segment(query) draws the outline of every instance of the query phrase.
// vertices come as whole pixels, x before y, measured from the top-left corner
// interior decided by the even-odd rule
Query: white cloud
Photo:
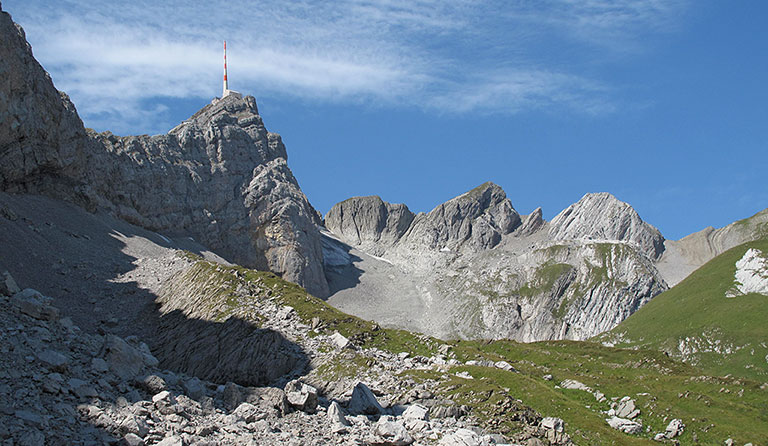
[[[593,114],[612,110],[607,87],[597,80],[568,68],[567,64],[552,62],[553,43],[621,49],[631,47],[641,33],[654,32],[673,19],[680,7],[660,0],[548,0],[529,3],[463,0],[448,1],[428,0],[248,1],[235,3],[222,0],[204,2],[134,0],[130,2],[62,0],[52,5],[45,0],[5,0],[5,6],[24,27],[37,57],[51,73],[58,87],[71,95],[87,125],[130,131],[148,123],[152,132],[166,129],[174,124],[149,117],[163,111],[146,104],[156,97],[209,98],[220,93],[221,39],[229,40],[231,87],[240,91],[327,101],[362,101],[391,106],[425,107],[446,112],[469,112],[514,113],[524,109],[559,107]]]

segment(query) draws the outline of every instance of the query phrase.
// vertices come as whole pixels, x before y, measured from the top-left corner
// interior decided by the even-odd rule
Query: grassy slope
[[[682,418],[687,430],[679,439],[681,444],[721,444],[727,438],[733,438],[738,443],[768,444],[768,389],[761,388],[759,383],[742,379],[706,377],[695,367],[682,363],[656,351],[611,348],[588,342],[560,341],[523,344],[507,341],[488,342],[459,342],[454,345],[459,359],[505,359],[521,372],[513,373],[491,368],[463,366],[456,370],[468,370],[475,380],[464,380],[454,377],[446,385],[461,401],[474,402],[475,413],[482,417],[495,415],[493,398],[477,402],[478,392],[495,387],[502,393],[509,389],[508,393],[544,415],[561,417],[567,424],[567,431],[577,444],[587,445],[634,444],[659,444],[652,441],[653,434],[663,431],[671,418]],[[608,403],[598,403],[592,395],[584,391],[559,389],[555,386],[566,378],[578,380],[609,397],[631,396],[636,399],[644,426],[651,426],[651,431],[638,436],[629,436],[609,428],[601,411],[609,408]],[[553,381],[542,380],[543,374],[553,374]],[[451,389],[450,384],[462,384],[458,389]]]
[[[652,348],[666,351],[675,356],[681,355],[678,348],[681,339],[692,338],[708,338],[720,341],[721,349],[730,347],[732,353],[705,352],[696,354],[688,359],[707,373],[721,376],[728,374],[768,382],[768,297],[756,293],[732,298],[725,298],[725,293],[734,283],[735,264],[749,248],[757,248],[768,254],[768,239],[764,238],[738,246],[714,258],[676,286],[655,298],[610,332],[598,339],[622,339],[618,346]]]
[[[418,379],[434,379],[440,382],[440,393],[452,396],[458,403],[470,406],[474,415],[495,431],[513,433],[520,428],[516,418],[532,409],[544,416],[559,416],[567,422],[567,431],[578,445],[652,445],[652,434],[663,430],[670,418],[682,418],[687,427],[680,444],[721,444],[724,439],[732,437],[740,444],[750,441],[756,444],[768,444],[768,390],[760,388],[759,383],[733,378],[710,378],[694,367],[674,360],[658,352],[604,347],[596,343],[567,341],[524,344],[509,341],[477,342],[452,342],[452,353],[461,361],[472,359],[505,360],[511,363],[520,373],[479,366],[459,366],[446,371],[407,371]],[[442,341],[400,330],[381,329],[375,324],[341,312],[307,293],[303,288],[283,280],[271,273],[212,264],[198,259],[194,270],[203,289],[206,284],[217,284],[206,291],[209,301],[225,317],[245,314],[230,305],[247,306],[247,302],[237,301],[232,298],[235,288],[257,284],[260,292],[247,299],[272,299],[293,307],[306,323],[318,317],[326,333],[337,330],[362,346],[378,347],[393,352],[408,352],[412,355],[434,355]],[[565,378],[576,379],[611,397],[633,396],[638,401],[644,425],[653,427],[651,431],[638,436],[629,436],[609,428],[601,411],[608,408],[607,403],[598,403],[590,393],[560,389],[555,386]],[[353,376],[372,365],[370,360],[352,356],[341,363],[327,365],[331,374]],[[475,379],[469,380],[454,376],[458,371],[468,371]],[[545,374],[554,374],[554,380],[548,382],[541,377]]]

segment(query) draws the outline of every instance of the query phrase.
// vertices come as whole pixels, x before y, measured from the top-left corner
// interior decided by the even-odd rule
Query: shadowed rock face
[[[8,192],[40,193],[75,202],[91,210],[105,209],[132,223],[151,229],[192,236],[229,260],[251,267],[271,270],[321,296],[329,294],[322,267],[322,256],[317,214],[300,189],[287,164],[286,150],[279,135],[266,131],[253,97],[230,96],[206,106],[189,119],[165,135],[118,137],[108,132],[99,134],[85,130],[71,102],[56,90],[47,74],[35,60],[21,28],[14,24],[6,12],[0,18],[0,188]]]
[[[549,234],[554,240],[584,239],[625,241],[636,245],[652,259],[658,259],[664,251],[664,239],[658,229],[643,221],[634,209],[626,203],[620,201],[608,193],[594,193],[585,195],[581,200],[565,209],[551,221]]]
[[[56,90],[49,76],[34,58],[31,48],[27,42],[22,28],[13,22],[9,14],[0,11],[0,187],[8,192],[43,191],[50,193],[73,194],[72,185],[61,178],[73,175],[86,161],[84,146],[87,141],[86,133],[73,105],[66,95]]]

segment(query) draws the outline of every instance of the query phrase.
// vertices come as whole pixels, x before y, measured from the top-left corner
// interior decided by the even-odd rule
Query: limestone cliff
[[[21,28],[14,24],[7,13],[0,13],[0,160],[0,190],[13,193],[40,193],[75,202],[92,210],[107,210],[132,223],[154,230],[190,236],[207,245],[228,260],[252,267],[271,270],[321,296],[329,294],[322,267],[322,256],[317,214],[305,197],[287,165],[287,153],[279,135],[267,131],[258,112],[254,98],[232,95],[208,105],[166,135],[118,137],[108,132],[100,134],[85,130],[72,103],[56,90],[49,76],[34,58]]]

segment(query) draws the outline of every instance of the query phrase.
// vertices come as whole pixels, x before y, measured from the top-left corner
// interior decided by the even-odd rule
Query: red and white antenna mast
[[[224,63],[223,84],[223,91],[222,98],[226,96],[227,96],[228,90],[227,67],[226,46],[226,39],[224,42]]]

